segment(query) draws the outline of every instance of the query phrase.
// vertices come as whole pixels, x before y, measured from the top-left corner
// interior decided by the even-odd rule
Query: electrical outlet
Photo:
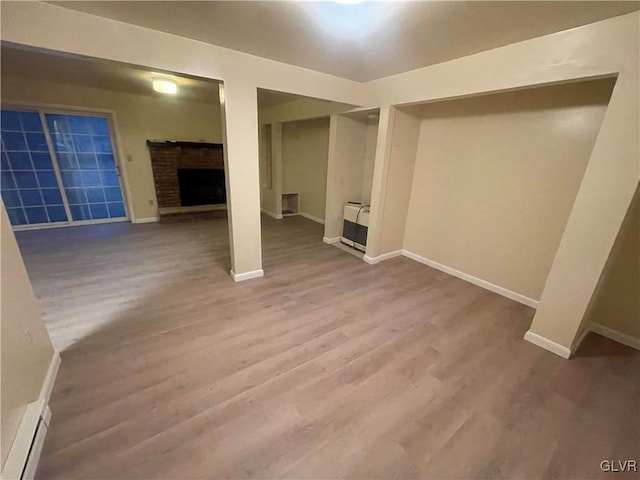
[[[149,206],[154,206],[155,204],[155,200],[153,199],[149,199],[148,202]]]
[[[133,160],[133,158],[131,154],[127,154],[126,157],[126,158],[128,162],[132,162]]]

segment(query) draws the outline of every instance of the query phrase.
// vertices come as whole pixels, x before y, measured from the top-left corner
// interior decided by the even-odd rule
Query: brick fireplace
[[[226,203],[217,203],[224,200],[224,164],[222,144],[168,141],[154,141],[148,140],[158,207],[161,222],[193,221],[202,219],[226,217]],[[194,191],[181,191],[181,183],[183,189],[191,187]],[[197,175],[197,170],[202,170],[202,175]],[[211,181],[211,185],[202,184]],[[200,177],[200,184],[196,183]]]

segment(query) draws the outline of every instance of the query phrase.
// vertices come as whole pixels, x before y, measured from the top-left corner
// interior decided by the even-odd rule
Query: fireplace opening
[[[178,178],[181,206],[188,206],[218,204],[226,204],[226,199],[225,178],[224,169],[178,169]]]

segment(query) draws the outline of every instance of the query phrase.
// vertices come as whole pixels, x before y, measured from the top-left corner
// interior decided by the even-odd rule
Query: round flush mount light
[[[333,0],[336,2],[334,3],[343,4],[354,4],[361,3],[365,0]]]
[[[153,89],[158,92],[166,94],[177,94],[177,86],[176,82],[166,79],[161,79],[157,78],[152,80]]]

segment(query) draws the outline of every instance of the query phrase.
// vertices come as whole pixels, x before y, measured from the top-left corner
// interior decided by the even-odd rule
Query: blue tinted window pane
[[[33,170],[33,166],[31,160],[31,158],[28,152],[8,152],[7,155],[9,159],[9,163],[12,170]]]
[[[63,185],[68,188],[77,187],[82,187],[82,179],[79,171],[69,170],[62,170],[61,174]]]
[[[90,119],[90,125],[91,133],[95,135],[104,135],[109,136],[109,129],[107,119],[98,117],[94,117]]]
[[[97,154],[98,165],[101,170],[115,170],[115,162],[114,158],[112,154]]]
[[[102,219],[109,218],[109,215],[106,203],[95,203],[90,205],[91,214],[93,219]]]
[[[89,128],[91,117],[80,116],[72,115],[68,115],[68,121],[69,127],[71,132],[75,134],[91,134],[90,127]]]
[[[70,209],[73,220],[77,221],[84,220],[91,220],[91,214],[88,205],[84,204],[85,205],[70,205]]]
[[[7,172],[3,171],[0,175],[0,185],[2,189],[15,189],[17,188],[12,174],[11,172]]]
[[[121,217],[125,217],[127,215],[126,214],[123,203],[108,203],[108,206],[110,217],[115,218]]]
[[[46,211],[44,207],[27,207],[24,209],[26,214],[27,220],[29,224],[33,224],[48,223],[49,221]]]
[[[37,152],[31,154],[32,162],[36,170],[52,170],[53,168],[52,162],[49,153]]]
[[[56,154],[58,162],[59,168],[62,170],[67,170],[78,169],[78,164],[75,153],[66,153],[62,152]]]
[[[44,201],[46,205],[62,205],[63,203],[62,197],[59,189],[55,188],[56,189],[50,188],[46,188],[41,191]]]
[[[5,124],[1,135],[3,147],[7,150],[2,152],[2,171],[1,184],[2,196],[7,208],[11,210],[10,218],[13,225],[34,224],[42,224],[50,221],[45,205],[54,203],[52,212],[56,214],[57,221],[63,221],[66,216],[62,216],[58,209],[63,202],[58,183],[50,156],[47,142],[38,113],[7,111],[2,110],[1,117]]]
[[[94,171],[84,170],[79,173],[81,173],[82,181],[85,187],[98,186],[102,186],[102,182],[99,171]]]
[[[3,132],[2,137],[5,148],[8,151],[27,151],[27,145],[25,139],[24,134],[20,132]]]
[[[3,110],[1,114],[0,121],[0,128],[4,131],[21,131],[22,129],[19,112],[7,111]]]
[[[95,147],[95,151],[98,153],[113,153],[111,142],[109,137],[93,137],[93,143]]]
[[[104,188],[96,187],[94,188],[87,188],[86,191],[87,199],[89,203],[102,203],[106,201],[104,192]]]
[[[48,147],[45,135],[40,133],[26,133],[25,135],[28,147],[30,151],[48,152]]]
[[[122,196],[119,187],[108,187],[104,188],[106,200],[109,202],[122,202]]]
[[[23,189],[19,191],[22,202],[23,206],[27,207],[28,206],[40,206],[44,204],[42,196],[39,189]]]
[[[0,169],[3,171],[9,170],[10,168],[8,157],[6,152],[2,151],[0,155]]]
[[[20,117],[22,128],[25,132],[43,132],[43,129],[39,113],[33,112],[21,112]]]
[[[6,207],[8,208],[15,207],[21,207],[21,202],[19,194],[17,190],[8,190],[2,189],[2,198]]]
[[[58,184],[56,176],[54,170],[43,170],[37,171],[37,175],[39,186],[42,188],[57,188]]]
[[[23,208],[8,208],[7,211],[10,222],[13,226],[19,225],[23,225],[27,223],[27,220]]]
[[[87,198],[84,189],[80,188],[66,188],[65,191],[69,204],[82,204],[87,203]]]
[[[75,149],[76,153],[90,153],[95,151],[93,143],[90,136],[77,135],[73,135],[73,142]]]
[[[95,154],[91,153],[87,154],[88,153],[78,153],[77,158],[80,169],[98,169],[98,165]]]
[[[24,188],[28,189],[33,188],[38,188],[38,185],[35,173],[31,171],[14,171],[13,175],[16,182],[18,188]]]
[[[101,172],[103,184],[106,186],[119,186],[119,182],[117,174],[113,171],[105,171]]]
[[[67,217],[66,212],[63,206],[48,206],[47,211],[51,222],[62,222],[67,221]]]

